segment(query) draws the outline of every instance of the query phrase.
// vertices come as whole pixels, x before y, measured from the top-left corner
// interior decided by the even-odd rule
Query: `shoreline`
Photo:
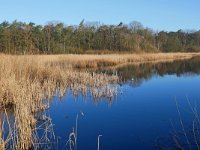
[[[68,69],[85,69],[90,68],[88,69],[94,68],[95,69],[106,67],[116,67],[129,64],[132,64],[151,63],[168,62],[176,60],[192,59],[191,58],[200,56],[200,53],[139,53],[141,54],[136,53],[134,54],[105,54],[101,55],[91,54],[70,54],[50,55],[18,55],[0,54],[0,57],[5,56],[9,56],[15,58],[24,59],[31,59],[29,60],[36,59],[40,59],[40,62],[43,63],[49,64],[53,67],[59,66],[60,67],[64,67]]]
[[[45,61],[46,58],[48,63],[48,59],[52,59],[51,60],[56,62],[60,65],[61,64],[66,66],[67,65],[72,68],[77,68],[75,69],[84,68],[92,68],[111,67],[116,67],[120,65],[133,64],[143,63],[158,62],[164,62],[177,60],[188,59],[195,57],[200,56],[200,53],[144,53],[140,54],[116,54],[96,55],[90,55],[86,54],[82,55],[78,54],[74,54],[56,55],[35,55],[40,58],[41,58]],[[28,55],[26,56],[30,56],[34,57],[32,55]]]

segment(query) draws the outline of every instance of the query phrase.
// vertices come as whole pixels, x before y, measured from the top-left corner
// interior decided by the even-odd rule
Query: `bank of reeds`
[[[16,149],[29,149],[32,145],[34,148],[35,137],[34,132],[36,128],[36,123],[37,121],[34,114],[39,111],[47,109],[49,106],[49,100],[56,94],[61,97],[65,94],[66,89],[69,89],[73,91],[74,95],[78,95],[79,93],[86,94],[89,92],[94,98],[107,97],[110,99],[117,92],[115,87],[109,86],[113,83],[117,83],[118,79],[117,75],[111,75],[93,73],[85,71],[77,70],[77,68],[91,68],[98,67],[115,66],[119,64],[153,61],[165,61],[169,60],[190,58],[200,54],[190,53],[186,54],[182,53],[178,53],[174,54],[127,54],[119,55],[115,54],[111,55],[36,55],[32,56],[30,55],[24,56],[0,55],[0,108],[4,110],[11,107],[14,111],[14,126],[8,130],[12,133],[12,138],[6,138],[14,140],[12,142],[8,142],[8,140],[4,140],[3,129],[0,122],[0,149],[6,149],[7,143],[13,143],[9,147]]]
[[[34,116],[35,112],[49,108],[49,99],[56,94],[61,97],[62,97],[67,89],[71,89],[76,96],[80,93],[85,94],[89,91],[93,97],[98,98],[107,96],[110,97],[111,93],[114,93],[115,88],[111,88],[109,85],[118,81],[118,77],[113,75],[114,76],[109,76],[105,74],[98,74],[74,70],[74,69],[59,65],[54,65],[55,60],[53,56],[18,56],[0,55],[0,108],[14,108],[15,123],[13,128],[16,129],[15,134],[15,149],[28,149],[32,145],[34,145],[34,141],[32,139],[33,135],[32,135],[36,124],[36,120]],[[0,140],[0,147],[6,147],[5,141]],[[2,131],[0,131],[0,139],[3,139]],[[60,59],[56,59],[57,62]]]
[[[183,59],[189,59],[195,56],[200,56],[200,53],[155,53],[147,54],[143,53],[145,54],[118,54],[98,55],[87,55],[89,54],[83,55],[75,55],[71,54],[67,55],[61,55],[51,56],[51,59],[55,60],[54,63],[48,63],[52,65],[67,67],[66,66],[74,68],[90,68],[105,67],[114,66],[131,63],[133,64],[151,62],[163,62],[176,60]],[[46,58],[48,59],[46,55],[45,57],[44,55],[44,59]],[[39,56],[42,57],[43,57],[43,56]]]

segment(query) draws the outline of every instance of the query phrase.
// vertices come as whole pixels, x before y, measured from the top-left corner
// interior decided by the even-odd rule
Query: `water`
[[[96,102],[89,96],[82,96],[74,97],[70,90],[68,91],[61,101],[57,96],[51,102],[51,106],[48,112],[53,120],[55,136],[59,136],[58,141],[59,141],[58,148],[61,149],[66,149],[66,143],[72,130],[72,128],[76,126],[76,118],[78,113],[78,128],[77,149],[90,150],[97,149],[97,143],[98,135],[103,135],[100,138],[100,149],[111,150],[132,150],[130,149],[145,150],[158,149],[158,147],[163,147],[172,148],[178,146],[173,138],[176,134],[181,144],[185,145],[186,149],[188,148],[181,124],[182,121],[189,140],[191,145],[195,146],[193,138],[193,134],[190,133],[193,125],[194,116],[191,110],[194,108],[198,109],[200,101],[200,75],[200,58],[195,58],[189,61],[178,61],[171,63],[147,64],[137,65],[139,66],[130,65],[120,68],[112,70],[104,70],[104,72],[111,73],[116,72],[122,76],[124,83],[119,85],[123,92],[121,95],[120,93],[110,102],[106,99],[102,99],[98,102]],[[178,111],[180,111],[181,116],[180,117]]]
[[[41,146],[40,149],[44,149],[50,146],[50,149],[69,149],[69,142],[67,146],[69,136],[73,129],[78,129],[77,136],[77,149],[97,149],[98,141],[98,136],[101,135],[100,140],[100,149],[111,150],[123,149],[128,150],[130,149],[145,150],[168,148],[175,149],[179,146],[185,149],[197,149],[197,144],[200,148],[199,140],[200,136],[199,128],[200,124],[200,118],[197,113],[200,106],[200,95],[199,91],[200,81],[200,58],[192,58],[194,59],[163,63],[149,63],[137,65],[128,65],[112,69],[111,68],[96,70],[96,72],[103,72],[109,74],[118,74],[121,78],[123,82],[118,84],[119,91],[117,96],[110,100],[103,98],[99,100],[94,100],[89,94],[86,96],[80,95],[76,97],[68,90],[66,94],[61,100],[55,96],[52,100],[49,109],[44,112],[37,112],[38,117],[37,130],[39,136],[42,140],[37,143]],[[5,121],[4,126],[5,132],[3,133],[5,138],[8,136],[8,127],[7,118],[12,127],[14,121],[13,110],[7,111],[8,118],[5,117],[5,113],[0,111],[0,119]],[[51,131],[54,130],[55,140]],[[42,114],[47,113],[48,118]],[[43,134],[48,136],[42,136]]]

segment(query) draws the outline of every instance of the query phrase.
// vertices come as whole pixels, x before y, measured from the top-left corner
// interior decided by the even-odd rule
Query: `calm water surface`
[[[177,61],[173,63],[145,64],[135,66],[133,65],[129,65],[118,69],[103,71],[109,74],[115,72],[123,78],[124,83],[117,86],[124,92],[121,94],[119,93],[111,102],[106,99],[102,99],[96,103],[90,96],[82,96],[74,97],[70,90],[68,91],[61,101],[57,96],[51,102],[50,110],[48,110],[53,122],[55,135],[59,137],[59,149],[66,148],[65,144],[73,127],[76,125],[76,117],[78,113],[78,130],[77,149],[86,150],[92,150],[97,149],[97,139],[98,135],[103,135],[100,139],[100,149],[109,150],[129,150],[133,149],[138,150],[149,150],[158,149],[158,147],[172,147],[176,146],[173,136],[177,133],[182,144],[186,144],[182,131],[178,109],[181,114],[181,119],[184,125],[186,132],[191,130],[193,118],[189,104],[198,109],[200,101],[200,58],[195,58],[189,61]]]

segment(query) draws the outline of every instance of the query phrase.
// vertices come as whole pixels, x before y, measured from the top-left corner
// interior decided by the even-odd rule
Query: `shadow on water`
[[[74,148],[74,143],[76,143],[75,149],[98,149],[136,149],[140,150],[153,149],[196,149],[200,148],[200,133],[199,129],[200,123],[198,113],[198,100],[200,96],[199,92],[200,84],[199,76],[200,72],[200,58],[198,57],[189,60],[183,60],[171,62],[153,63],[149,63],[134,65],[130,64],[122,67],[110,69],[100,69],[95,71],[99,73],[116,74],[122,79],[118,86],[122,88],[122,92],[118,90],[118,95],[113,99],[109,99],[103,98],[94,100],[90,94],[74,96],[72,91],[68,90],[61,101],[58,97],[54,97],[48,110],[36,113],[37,123],[35,133],[35,138],[41,140],[35,141],[35,148],[44,149],[67,149]],[[11,110],[8,116],[13,124],[14,117]],[[2,123],[6,118],[4,113],[0,113],[0,119]],[[5,120],[4,128],[9,127]],[[5,131],[4,138],[8,135]],[[176,96],[177,100],[173,101]]]

